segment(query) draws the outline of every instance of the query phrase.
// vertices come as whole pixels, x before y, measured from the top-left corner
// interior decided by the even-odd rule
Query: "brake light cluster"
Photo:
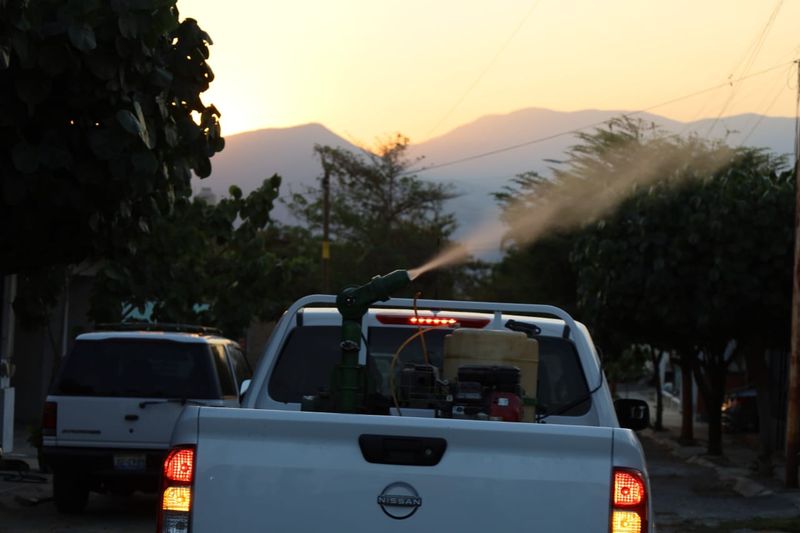
[[[648,507],[646,486],[642,474],[638,471],[633,469],[615,468],[613,475],[613,483],[611,499],[611,533],[642,533],[647,531],[647,513]]]
[[[162,488],[158,530],[159,533],[189,533],[190,514],[192,503],[192,486],[195,464],[195,447],[183,446],[171,449],[164,462],[162,476]]]
[[[415,325],[438,326],[451,326],[456,324],[457,320],[453,318],[424,317],[419,317],[413,316],[408,319],[410,324]]]
[[[403,315],[397,314],[377,314],[376,317],[380,323],[390,325],[406,325],[432,327],[454,327],[477,328],[482,328],[489,324],[490,319],[486,318],[460,318],[444,316]]]

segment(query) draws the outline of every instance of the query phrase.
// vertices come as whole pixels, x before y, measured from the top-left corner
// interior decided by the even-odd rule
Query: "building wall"
[[[53,376],[63,355],[69,351],[77,334],[90,329],[91,324],[87,317],[92,280],[85,276],[75,276],[70,281],[68,300],[62,297],[53,310],[47,325],[27,329],[18,323],[16,326],[13,361],[17,369],[11,383],[15,390],[15,425],[24,427],[39,424],[43,405]],[[66,310],[66,329],[64,322]]]

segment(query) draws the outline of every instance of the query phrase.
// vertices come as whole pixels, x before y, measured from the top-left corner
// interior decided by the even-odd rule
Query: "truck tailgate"
[[[451,531],[463,533],[509,530],[579,532],[608,530],[613,428],[480,421],[259,410],[200,408],[192,529],[194,533],[228,531],[340,531],[373,533],[377,531]],[[437,450],[426,453],[432,438],[447,441],[439,463],[428,467],[367,462],[358,439],[365,434],[371,443],[373,458],[416,462],[417,451],[396,449],[397,444],[423,442],[422,456],[437,455]]]

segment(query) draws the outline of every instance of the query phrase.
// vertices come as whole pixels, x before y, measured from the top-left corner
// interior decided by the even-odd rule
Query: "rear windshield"
[[[64,361],[59,376],[54,384],[53,393],[60,395],[205,399],[220,399],[219,385],[215,380],[210,353],[207,345],[198,343],[185,343],[160,340],[110,339],[106,340],[77,341],[72,351]]]
[[[292,331],[280,354],[269,384],[269,394],[275,401],[299,403],[303,395],[311,395],[330,388],[330,378],[334,367],[340,359],[341,328],[337,326],[299,326]],[[565,416],[581,416],[590,409],[590,400],[579,401],[588,395],[586,380],[575,347],[570,340],[558,337],[536,336],[539,343],[539,367],[538,371],[537,412],[541,414],[550,413]],[[391,360],[398,347],[417,330],[408,328],[375,327],[369,329],[368,344],[370,359],[369,371],[377,378],[382,393],[388,396]],[[443,328],[430,331],[424,335],[430,363],[441,368],[443,355],[444,337],[453,330]],[[396,365],[396,373],[402,368],[403,364],[424,362],[422,346],[417,339],[404,348],[401,354],[402,364]]]

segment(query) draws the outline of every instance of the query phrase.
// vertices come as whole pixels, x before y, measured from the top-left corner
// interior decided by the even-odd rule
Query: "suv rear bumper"
[[[79,477],[87,481],[93,490],[132,489],[130,490],[157,491],[163,463],[169,450],[114,448],[88,448],[45,446],[42,450],[44,461],[54,472]],[[144,467],[135,469],[115,467],[115,456],[121,455],[144,457]]]

